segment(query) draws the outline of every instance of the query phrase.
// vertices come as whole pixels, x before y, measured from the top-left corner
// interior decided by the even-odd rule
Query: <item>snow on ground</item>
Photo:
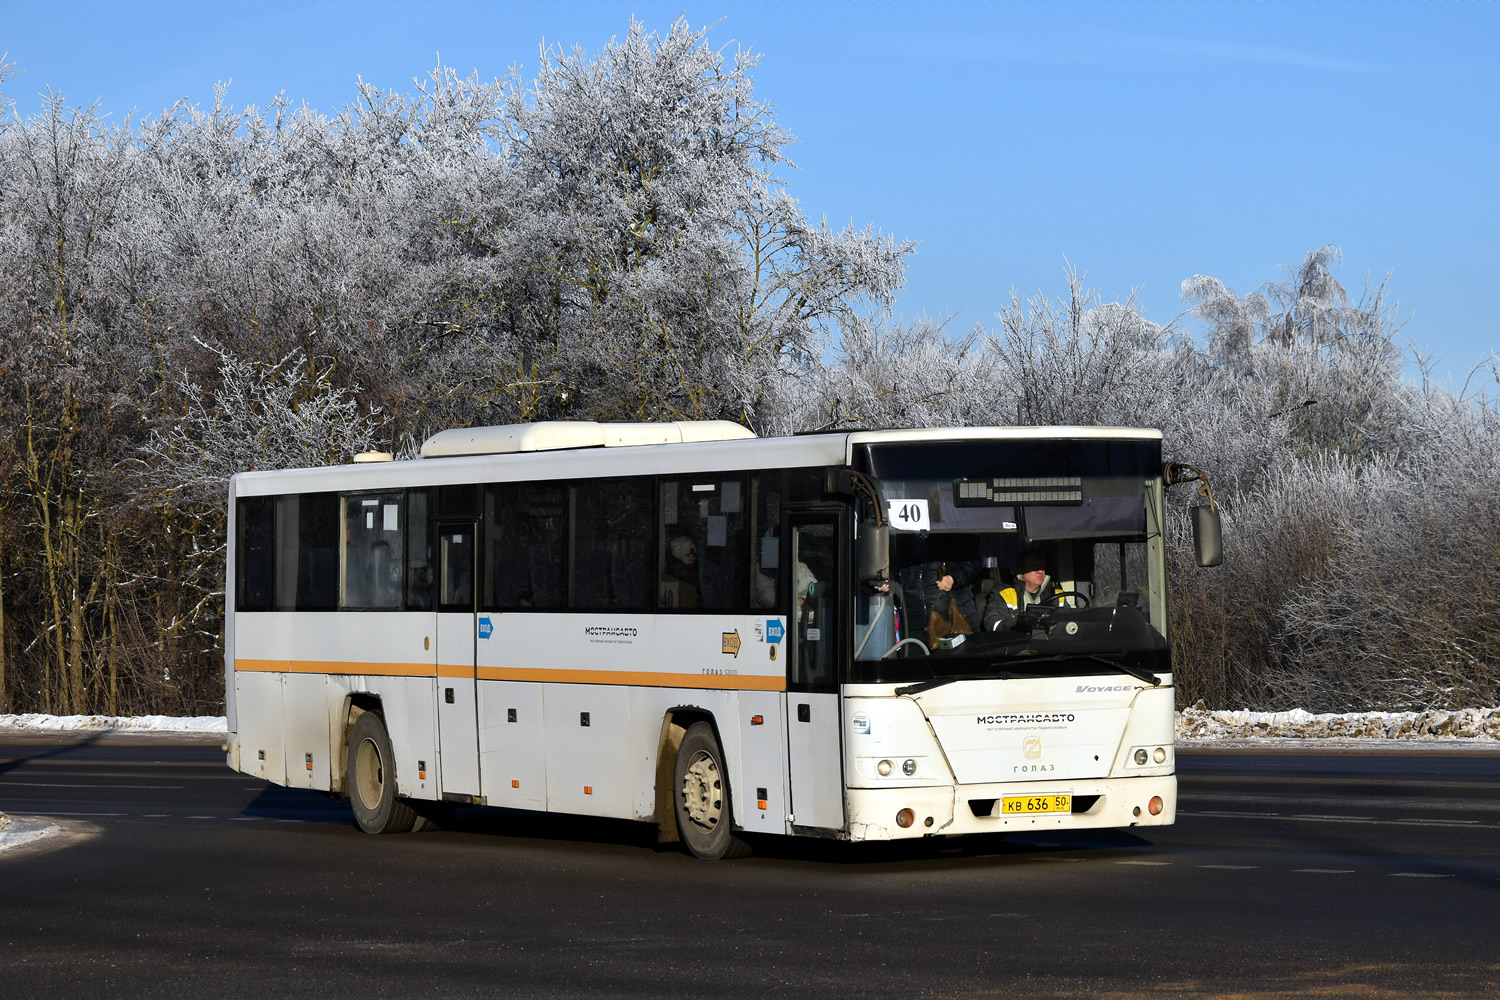
[[[164,716],[118,717],[92,715],[76,716],[56,716],[37,714],[0,714],[0,731],[11,730],[57,732],[97,732],[101,731],[134,732],[227,733],[226,718],[217,716],[184,718]]]
[[[1266,738],[1285,740],[1343,740],[1440,741],[1473,740],[1481,742],[1500,742],[1500,708],[1475,708],[1451,711],[1431,710],[1422,712],[1314,714],[1298,709],[1282,712],[1229,711],[1192,707],[1177,714],[1176,734],[1178,739],[1187,743]]]

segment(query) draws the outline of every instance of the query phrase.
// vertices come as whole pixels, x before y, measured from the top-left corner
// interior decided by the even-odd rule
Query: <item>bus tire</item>
[[[347,773],[349,794],[356,821],[361,829],[370,834],[400,833],[412,831],[418,816],[408,803],[397,797],[393,747],[382,718],[377,712],[367,711],[358,717],[351,731],[348,743]]]
[[[723,755],[711,725],[706,722],[696,722],[686,730],[678,751],[674,773],[674,796],[677,825],[681,839],[691,853],[700,859],[715,860],[742,857],[750,853],[749,846],[733,832],[729,781],[723,765]]]

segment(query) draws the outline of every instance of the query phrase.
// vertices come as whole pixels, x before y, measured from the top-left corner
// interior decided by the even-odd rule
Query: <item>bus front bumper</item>
[[[1081,781],[1056,781],[1001,784],[871,789],[855,788],[847,789],[848,838],[855,841],[908,839],[921,837],[1063,829],[1115,828],[1171,825],[1175,819],[1177,781],[1173,775]],[[1071,811],[1004,813],[1001,804],[1006,797],[1052,797],[1069,795]],[[910,810],[910,825],[902,826],[903,810]],[[1152,812],[1154,800],[1159,811]]]

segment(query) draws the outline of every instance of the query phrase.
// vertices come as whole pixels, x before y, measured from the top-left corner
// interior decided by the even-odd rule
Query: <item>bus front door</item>
[[[800,827],[839,830],[845,825],[839,694],[839,666],[842,649],[843,602],[840,566],[846,565],[841,552],[843,510],[824,507],[788,510],[785,534],[790,552],[785,575],[791,587],[790,601],[782,604],[790,609],[786,706],[792,823]]]
[[[478,621],[475,599],[476,561],[475,526],[471,521],[438,525],[438,552],[437,639],[439,778],[442,797],[462,801],[480,795],[475,661]]]

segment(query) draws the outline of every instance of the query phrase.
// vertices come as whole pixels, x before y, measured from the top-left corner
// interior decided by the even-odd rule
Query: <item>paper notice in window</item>
[[[707,535],[706,544],[711,547],[724,547],[727,543],[727,518],[722,515],[715,515],[707,518]]]
[[[724,514],[732,514],[741,512],[741,496],[740,483],[736,481],[723,482],[720,497],[720,511]]]
[[[383,529],[387,532],[394,532],[399,530],[399,505],[395,504],[385,504],[383,507]]]
[[[671,525],[677,523],[678,492],[676,482],[669,481],[662,484],[662,516],[663,524]]]

